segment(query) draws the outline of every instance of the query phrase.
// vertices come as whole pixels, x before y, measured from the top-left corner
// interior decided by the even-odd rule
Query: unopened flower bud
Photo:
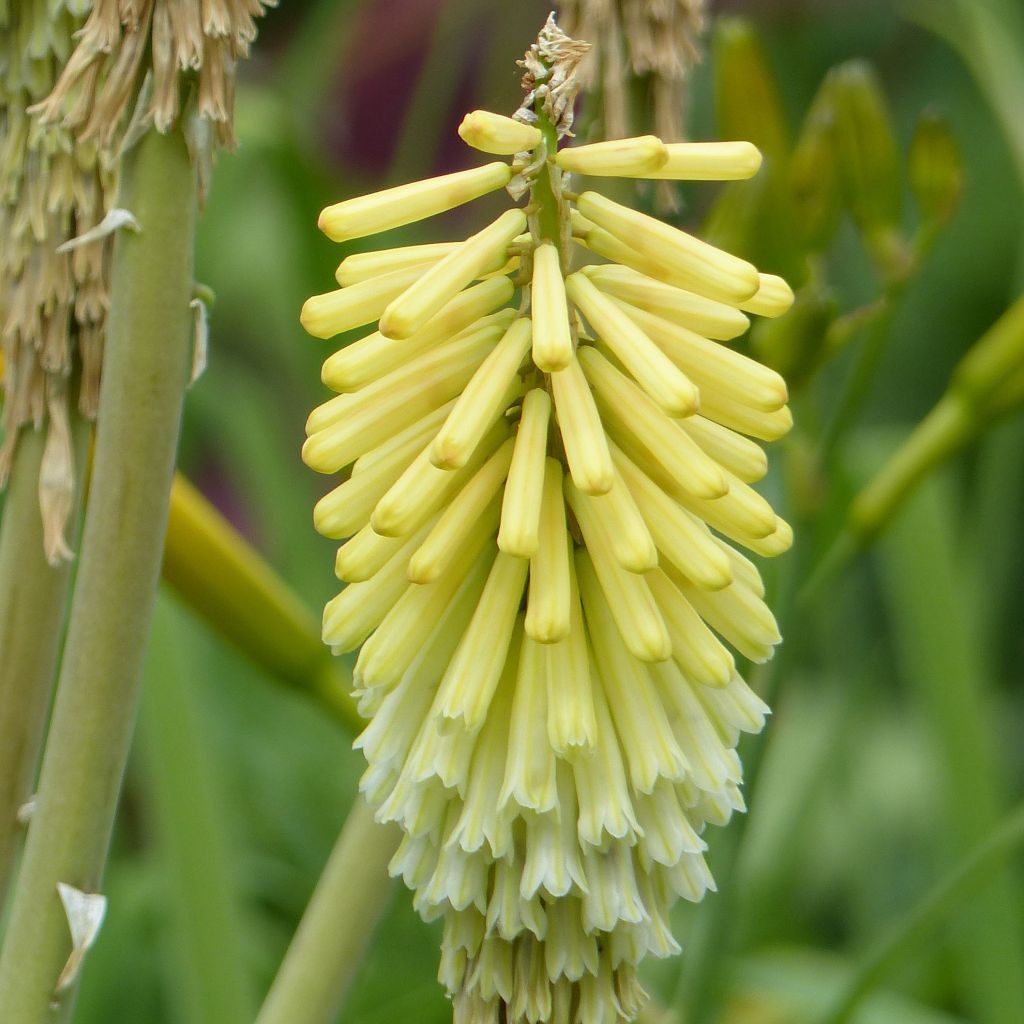
[[[908,162],[908,173],[912,192],[925,220],[937,225],[945,224],[955,211],[963,187],[963,169],[959,149],[945,119],[935,112],[925,112],[918,121],[910,147]]]
[[[538,128],[505,116],[483,110],[477,110],[465,115],[458,129],[459,136],[470,146],[483,152],[499,155],[512,155],[519,152],[533,149],[540,144],[542,136]]]

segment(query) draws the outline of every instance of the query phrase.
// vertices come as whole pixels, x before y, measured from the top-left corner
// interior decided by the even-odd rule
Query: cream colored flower
[[[369,763],[360,786],[380,820],[398,822],[406,834],[391,866],[414,891],[417,910],[445,922],[440,978],[453,996],[456,1022],[611,1022],[633,1019],[644,999],[635,971],[643,956],[677,953],[668,918],[676,899],[698,900],[713,883],[704,860],[703,830],[743,808],[737,738],[762,727],[767,708],[738,675],[733,652],[763,662],[780,640],[756,567],[739,548],[770,556],[790,546],[790,530],[752,486],[768,470],[761,440],[780,437],[791,425],[783,379],[724,343],[746,330],[748,316],[782,314],[793,297],[783,282],[679,230],[587,190],[568,193],[567,174],[740,178],[756,171],[758,155],[748,144],[665,145],[652,137],[555,150],[568,131],[570,79],[554,72],[560,45],[577,61],[580,47],[550,28],[527,62],[532,109],[516,116],[540,131],[536,148],[509,165],[493,164],[338,204],[320,222],[335,237],[363,236],[436,213],[504,185],[531,200],[461,243],[345,258],[353,274],[340,290],[307,302],[303,320],[314,335],[328,336],[379,318],[378,330],[327,358],[323,380],[339,393],[311,414],[304,458],[315,470],[349,475],[316,506],[317,528],[341,540],[336,571],[347,584],[325,610],[324,640],[339,652],[360,648],[354,672],[360,709],[371,721],[357,742]],[[515,134],[477,112],[472,123]],[[572,267],[597,253],[614,261]]]

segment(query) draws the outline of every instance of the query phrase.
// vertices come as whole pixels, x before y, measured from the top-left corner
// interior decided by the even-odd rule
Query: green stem
[[[397,828],[377,824],[362,797],[358,797],[345,824],[255,1024],[328,1024],[335,1020],[348,987],[373,936],[374,929],[387,904],[392,885],[386,866],[398,843]]]
[[[870,325],[868,334],[857,357],[839,401],[836,413],[825,429],[820,446],[821,453],[820,461],[825,466],[854,421],[870,389],[885,350],[893,319],[896,313],[903,290],[903,285],[893,285],[887,290],[879,312]]]
[[[0,962],[0,998],[5,1024],[42,1024],[70,1006],[72,986],[57,994],[54,987],[70,950],[68,926],[55,888],[60,881],[87,892],[99,891],[135,717],[139,679],[158,580],[183,400],[191,359],[190,301],[195,217],[195,178],[181,130],[162,136],[151,130],[124,158],[121,205],[133,211],[142,227],[140,234],[121,233],[114,246],[110,311],[93,475],[69,628],[53,716],[42,765],[37,802]]]
[[[16,816],[33,791],[59,650],[70,574],[70,562],[52,568],[46,561],[39,498],[39,474],[45,443],[45,432],[25,429],[20,437],[14,459],[0,532],[0,681],[0,905],[4,898],[23,828]],[[88,433],[83,419],[73,412],[77,471],[84,465],[84,448]],[[81,496],[81,486],[76,488],[76,509]],[[78,520],[74,510],[70,520]]]
[[[244,929],[239,910],[238,873],[233,864],[216,766],[208,748],[195,672],[188,663],[188,646],[182,643],[178,614],[166,599],[157,603],[140,720],[140,734],[146,759],[146,780],[156,842],[165,869],[167,913],[172,923],[173,950],[177,974],[173,988],[181,1019],[194,1024],[249,1024],[256,1009],[256,994],[245,969]]]
[[[1024,804],[1019,804],[1004,820],[1002,824],[930,890],[912,911],[897,921],[866,955],[831,1007],[821,1018],[821,1024],[845,1024],[866,996],[875,989],[906,953],[922,942],[928,941],[943,919],[996,872],[1011,853],[1024,844]]]

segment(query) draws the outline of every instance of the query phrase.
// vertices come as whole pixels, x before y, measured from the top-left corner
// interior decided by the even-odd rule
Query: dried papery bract
[[[78,36],[76,47],[51,94],[37,109],[43,121],[64,123],[82,141],[93,140],[110,146],[120,134],[141,90],[145,99],[144,109],[133,113],[165,132],[177,122],[181,109],[183,78],[187,75],[196,77],[195,112],[212,125],[219,145],[234,146],[233,113],[236,63],[247,54],[257,32],[256,20],[274,0],[134,0],[130,3],[96,3]],[[145,76],[150,76],[149,88],[140,89]]]
[[[406,834],[390,868],[415,891],[414,904],[426,919],[445,919],[440,978],[452,995],[457,1024],[613,1022],[634,1019],[644,999],[635,971],[643,956],[678,952],[667,921],[676,899],[698,900],[712,883],[700,833],[742,807],[738,735],[761,728],[767,708],[739,677],[732,651],[763,661],[780,639],[756,568],[733,544],[767,556],[790,546],[790,529],[751,486],[768,468],[759,439],[778,437],[791,425],[782,377],[722,343],[745,331],[750,317],[780,315],[793,299],[784,282],[687,234],[587,190],[568,189],[568,174],[733,180],[755,173],[761,156],[748,144],[665,144],[654,135],[568,148],[578,67],[588,49],[549,21],[524,60],[526,101],[511,119],[476,111],[459,132],[477,150],[514,156],[511,166],[490,164],[329,206],[320,225],[335,237],[363,236],[425,217],[505,184],[513,199],[529,193],[523,222],[509,212],[461,243],[346,257],[348,284],[307,304],[303,319],[312,334],[328,337],[352,326],[341,313],[381,290],[378,330],[327,358],[322,379],[339,394],[310,415],[304,458],[317,471],[351,474],[316,506],[320,532],[341,539],[337,575],[350,584],[326,607],[323,640],[340,652],[362,644],[353,673],[360,711],[372,720],[358,742],[369,762],[361,787],[379,820],[397,822]],[[573,268],[598,253],[614,262]]]
[[[0,485],[6,480],[22,429],[45,429],[47,438],[39,482],[46,557],[52,564],[71,557],[66,534],[76,476],[69,429],[75,400],[85,416],[95,415],[107,301],[107,263],[110,256],[101,240],[66,249],[64,244],[101,222],[112,200],[114,184],[108,158],[93,144],[79,144],[63,126],[40,127],[27,111],[51,89],[80,20],[83,4],[61,3],[49,10],[38,4],[12,4],[0,29],[0,53],[6,53],[6,70],[0,83],[0,119],[6,127],[0,139],[0,237],[0,334],[3,356],[3,445],[0,449]],[[75,367],[79,372],[77,388],[69,390],[68,381]],[[31,39],[32,50],[22,52]]]

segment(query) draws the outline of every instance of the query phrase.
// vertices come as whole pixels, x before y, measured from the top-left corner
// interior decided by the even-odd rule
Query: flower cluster
[[[53,563],[71,555],[65,539],[74,475],[67,380],[75,363],[80,367],[79,406],[90,417],[96,412],[107,300],[107,259],[104,245],[90,242],[67,252],[63,244],[101,222],[113,195],[112,173],[95,145],[77,143],[64,127],[42,127],[30,114],[32,105],[44,99],[53,85],[89,4],[83,0],[0,5],[0,224],[0,339],[3,356],[3,444],[0,448],[0,486],[7,476],[21,428],[46,426],[47,442],[39,484],[47,558]]]
[[[122,0],[94,3],[73,51],[51,95],[39,109],[44,121],[61,121],[84,140],[96,139],[108,145],[114,141],[133,103],[140,95],[145,102],[138,115],[151,120],[164,133],[179,119],[183,84],[194,76],[196,83],[196,114],[212,125],[219,145],[234,145],[233,118],[236,64],[246,55],[257,33],[256,19],[277,0]]]
[[[780,639],[756,567],[736,546],[770,557],[790,546],[791,530],[751,486],[767,471],[761,440],[779,438],[791,425],[783,379],[725,344],[748,328],[748,313],[777,316],[793,301],[786,283],[687,234],[592,191],[568,192],[568,175],[725,180],[755,174],[760,154],[746,143],[664,144],[653,136],[558,149],[572,111],[548,53],[533,48],[530,105],[514,119],[479,111],[466,117],[459,134],[477,150],[514,158],[345,201],[323,211],[319,226],[332,240],[347,241],[411,223],[504,187],[530,198],[466,240],[348,255],[336,271],[340,289],[308,299],[301,318],[308,332],[324,339],[376,321],[378,329],[327,358],[322,379],[337,395],[311,413],[303,456],[313,469],[345,478],[315,506],[316,529],[339,540],[336,573],[347,584],[324,610],[324,638],[338,653],[360,648],[354,674],[360,709],[371,721],[357,742],[369,762],[360,787],[380,820],[398,822],[405,836],[390,868],[413,889],[420,914],[445,921],[440,978],[454,997],[456,1022],[613,1022],[634,1017],[644,999],[635,971],[643,956],[675,953],[668,912],[678,897],[697,901],[713,883],[702,855],[705,824],[724,824],[742,804],[737,737],[761,728],[767,708],[738,675],[732,651],[763,662]]]

